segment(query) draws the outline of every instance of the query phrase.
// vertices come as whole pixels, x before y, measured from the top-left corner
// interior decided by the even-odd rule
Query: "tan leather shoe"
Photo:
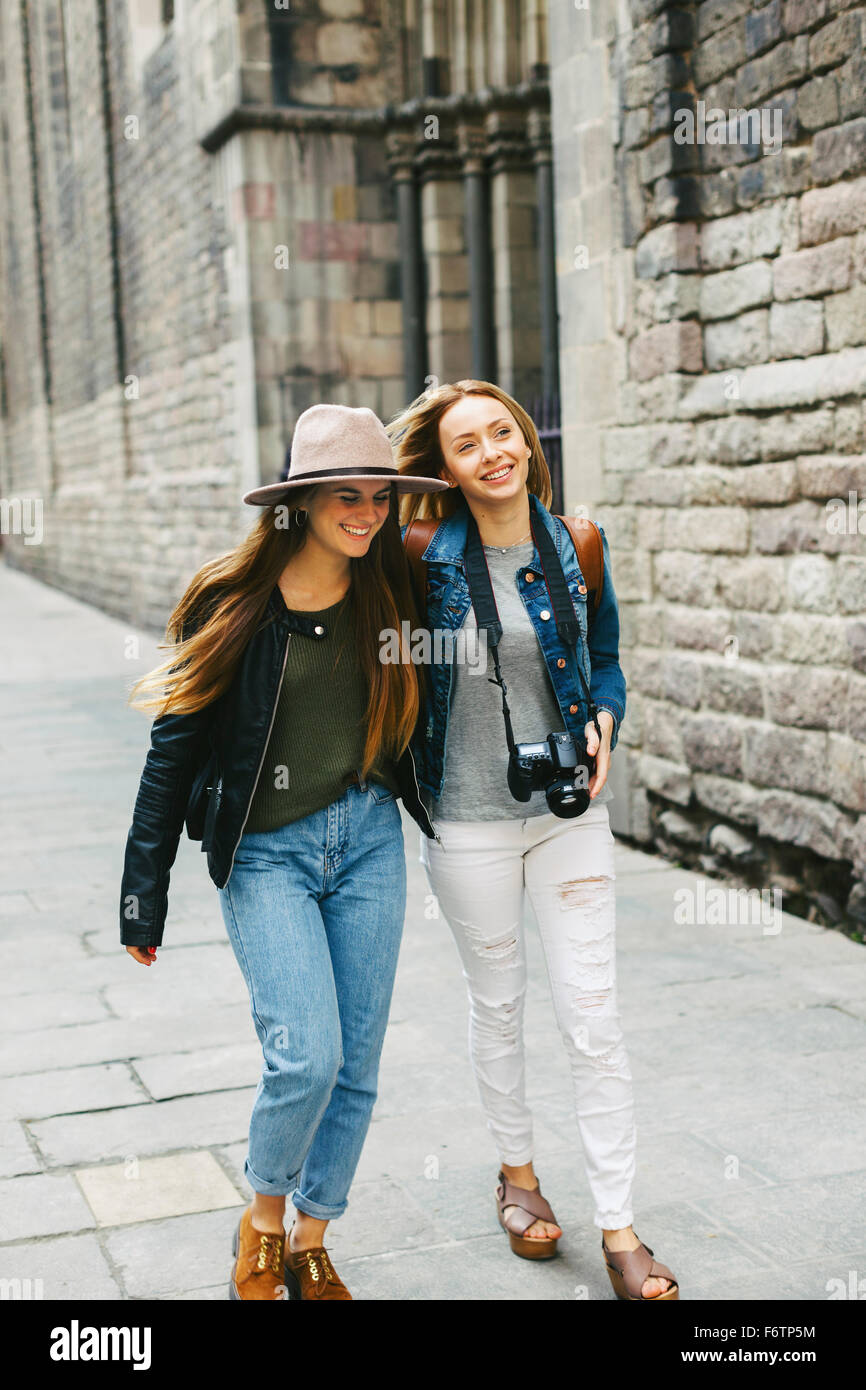
[[[285,1234],[265,1233],[254,1228],[251,1221],[251,1207],[247,1207],[243,1213],[233,1241],[233,1249],[236,1259],[229,1285],[229,1298],[233,1300],[252,1301],[274,1301],[285,1300],[291,1297],[284,1270]]]
[[[327,1250],[323,1247],[292,1252],[287,1238],[284,1258],[287,1283],[296,1285],[291,1296],[305,1300],[352,1300],[352,1296],[333,1268]]]

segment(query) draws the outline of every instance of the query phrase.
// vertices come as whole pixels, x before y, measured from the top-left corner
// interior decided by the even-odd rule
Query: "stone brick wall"
[[[204,560],[232,546],[255,518],[239,499],[251,486],[278,478],[296,418],[316,400],[368,405],[386,420],[407,403],[395,181],[400,160],[419,188],[429,373],[442,379],[471,374],[463,160],[484,156],[490,193],[491,275],[499,380],[522,396],[538,390],[540,347],[535,163],[548,157],[545,6],[537,0],[494,0],[487,12],[453,4],[422,8],[399,0],[310,0],[279,9],[260,0],[178,0],[168,23],[161,0],[94,0],[90,7],[55,0],[15,0],[0,17],[0,499],[20,505],[32,498],[44,509],[39,545],[4,518],[0,536],[7,561],[135,623],[158,630],[188,580]],[[533,90],[499,105],[487,88],[527,85]],[[484,90],[486,99],[464,103],[462,93]]]
[[[779,885],[790,910],[862,930],[866,914],[866,313],[866,8],[836,0],[679,2],[634,0],[625,7],[598,1],[587,10],[551,9],[551,48],[567,503],[587,503],[611,540],[629,698],[614,774],[613,828],[676,858],[755,886]],[[753,110],[765,117],[766,138],[728,114],[727,132],[711,113]]]
[[[382,133],[373,112],[406,83],[400,56],[409,39],[399,23],[386,32],[382,17],[403,8],[392,0],[327,0],[278,12],[257,0],[186,0],[163,25],[161,0],[96,0],[92,7],[27,0],[2,11],[0,84],[0,319],[3,351],[0,498],[36,498],[42,506],[42,543],[31,544],[8,523],[1,539],[7,560],[105,609],[157,631],[197,566],[235,543],[255,518],[240,499],[248,487],[277,478],[297,414],[316,399],[367,405],[387,416],[404,404],[396,221]],[[305,128],[279,125],[278,102],[306,103],[311,119]],[[264,123],[237,119],[254,106],[271,115]]]

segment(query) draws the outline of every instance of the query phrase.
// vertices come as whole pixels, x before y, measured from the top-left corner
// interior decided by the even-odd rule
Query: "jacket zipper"
[[[439,845],[444,849],[440,838],[436,832],[431,819],[420,797],[420,790],[415,769],[415,763],[411,748],[407,744],[407,750],[409,753],[418,801],[434,837]]]
[[[267,734],[263,744],[262,752],[252,789],[239,835],[233,850],[228,874],[222,888],[226,886],[230,878],[237,849],[240,843],[249,814],[276,715],[287,659],[288,650],[291,634],[290,632],[287,636],[280,676],[274,701],[271,718]]]

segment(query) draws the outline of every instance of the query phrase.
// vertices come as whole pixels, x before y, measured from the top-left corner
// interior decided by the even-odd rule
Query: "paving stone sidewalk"
[[[159,660],[156,641],[0,563],[0,796],[2,991],[0,1046],[0,1279],[6,1292],[56,1299],[226,1299],[231,1237],[249,1193],[241,1172],[261,1056],[246,997],[199,846],[183,838],[172,878],[165,942],[157,967],[145,972],[119,947],[118,901],[125,840],[149,739],[149,719],[125,704],[130,684]],[[822,1299],[866,1277],[866,953],[847,938],[783,913],[776,924],[680,925],[677,893],[699,890],[698,876],[618,844],[617,877],[620,1000],[636,1089],[638,1132],[636,1230],[680,1277],[683,1299]],[[570,1099],[569,1080],[534,922],[527,921],[530,977],[527,1005],[528,1090],[536,1117],[537,1169],[565,1233],[558,1260],[527,1263],[512,1256],[495,1217],[496,1156],[481,1114],[467,1056],[467,1003],[457,953],[445,920],[433,918],[414,823],[404,816],[410,881],[406,929],[374,1116],[346,1214],[328,1232],[334,1261],[358,1299],[610,1299]],[[126,655],[137,635],[138,658]]]

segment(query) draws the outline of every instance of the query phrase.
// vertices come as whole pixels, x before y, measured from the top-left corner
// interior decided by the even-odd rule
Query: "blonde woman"
[[[419,679],[412,663],[380,661],[380,632],[417,619],[399,533],[397,493],[444,488],[442,481],[398,476],[385,428],[371,411],[323,403],[303,412],[296,425],[287,480],[249,492],[244,501],[265,509],[245,541],[198,572],[169,620],[172,657],[133,688],[133,704],[158,711],[128,837],[121,893],[121,942],[137,962],[151,966],[163,936],[169,879],[185,817],[190,837],[201,838],[231,944],[246,984],[265,1062],[251,1117],[245,1173],[254,1195],[236,1230],[228,1297],[238,1300],[351,1300],[323,1244],[327,1223],[342,1214],[368,1128],[404,919],[405,864],[398,795],[426,835],[434,832],[420,799],[409,741],[419,708]],[[287,1237],[282,1221],[288,1196],[297,1212]]]
[[[633,1300],[678,1299],[677,1280],[633,1232],[632,1191],[635,1163],[632,1083],[616,1002],[614,860],[606,778],[625,709],[626,689],[618,654],[619,622],[607,541],[602,530],[603,569],[597,613],[588,612],[588,587],[567,527],[552,514],[549,473],[533,421],[513,398],[490,382],[465,380],[420,395],[389,427],[401,471],[447,482],[449,491],[430,498],[422,515],[420,496],[404,504],[404,524],[424,515],[438,523],[424,542],[426,625],[452,634],[477,626],[476,610],[483,612],[496,674],[478,680],[452,660],[430,665],[428,710],[412,741],[423,795],[437,838],[422,837],[421,858],[460,953],[470,1001],[469,1052],[500,1165],[496,1196],[499,1219],[515,1252],[528,1259],[553,1256],[562,1232],[534,1174],[531,1111],[525,1097],[522,1025],[526,978],[522,917],[525,891],[535,911],[550,978],[556,1017],[570,1063],[575,1107],[606,1268],[617,1296]]]

